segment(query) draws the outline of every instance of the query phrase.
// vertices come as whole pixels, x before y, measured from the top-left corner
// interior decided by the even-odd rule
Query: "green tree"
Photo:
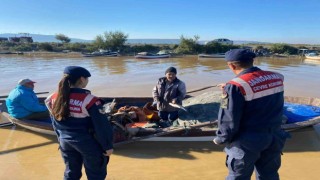
[[[131,46],[131,50],[135,53],[144,52],[151,52],[155,53],[159,51],[160,49],[160,47],[158,46],[153,45],[149,44],[146,44],[142,45],[135,45]]]
[[[127,41],[128,35],[120,31],[109,31],[111,32],[106,32],[102,35],[98,35],[93,42],[94,46],[98,48],[107,49],[109,49],[113,51],[118,50],[122,50],[124,47],[125,42]]]
[[[65,47],[63,47],[72,51],[80,52],[86,49],[86,44],[84,43],[71,43],[69,44]]]
[[[72,40],[70,38],[63,34],[57,34],[56,33],[55,38],[63,43],[68,43]]]
[[[106,44],[103,36],[101,35],[97,35],[93,42],[93,47],[96,49],[104,49],[106,48]]]
[[[291,46],[287,44],[272,44],[270,48],[270,49],[273,53],[286,54],[296,54],[298,53],[298,49],[295,47]]]
[[[49,51],[53,51],[54,48],[53,47],[50,43],[41,43],[40,45],[39,43],[39,48],[40,50]]]
[[[197,48],[198,46],[197,41],[198,41],[200,37],[197,35],[194,36],[194,38],[186,38],[182,35],[180,38],[180,42],[179,46],[175,49],[176,52],[180,54],[190,54],[195,53],[198,48]]]
[[[254,49],[259,50],[263,50],[265,48],[261,45],[259,45]]]
[[[104,34],[107,45],[107,47],[114,51],[115,50],[121,50],[123,47],[126,41],[127,41],[128,35],[123,33],[124,32],[118,31],[113,31],[115,32],[109,31],[111,32],[105,32]]]
[[[240,47],[236,45],[232,45],[222,44],[218,42],[210,41],[212,42],[208,42],[204,47],[204,53],[210,54],[217,53],[224,53],[231,49],[239,48]]]

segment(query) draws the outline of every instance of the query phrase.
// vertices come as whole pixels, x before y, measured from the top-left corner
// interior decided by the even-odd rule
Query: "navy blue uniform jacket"
[[[75,88],[71,88],[69,107],[70,111],[70,117],[66,119],[59,121],[56,120],[52,117],[53,126],[57,134],[58,138],[70,140],[75,141],[80,141],[84,139],[89,139],[93,137],[96,139],[101,146],[102,150],[105,151],[113,148],[113,133],[112,128],[107,116],[103,111],[103,105],[101,100],[94,96],[88,90]],[[57,96],[57,93],[54,93],[46,99],[47,108],[51,109]]]
[[[238,76],[227,83],[224,89],[221,101],[221,105],[218,117],[218,122],[219,128],[217,132],[217,137],[216,139],[218,144],[228,143],[232,142],[241,132],[266,132],[278,129],[280,129],[282,119],[284,99],[283,90],[283,76],[278,73],[267,71],[263,71],[256,67],[252,67],[241,72]]]

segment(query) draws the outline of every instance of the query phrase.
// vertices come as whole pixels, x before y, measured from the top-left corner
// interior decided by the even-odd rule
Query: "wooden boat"
[[[219,53],[215,54],[200,54],[199,53],[198,58],[225,58],[225,53]]]
[[[139,136],[133,137],[127,136],[127,132],[125,132],[120,128],[116,126],[114,134],[115,140],[114,138],[115,143],[120,144],[132,142],[137,141],[148,138],[160,136],[164,136],[168,134],[175,133],[177,136],[177,133],[182,132],[179,134],[184,134],[183,131],[185,131],[187,127],[177,127],[159,128],[161,127],[153,128],[149,128],[137,135]],[[22,120],[11,117],[7,112],[4,100],[0,100],[0,108],[2,112],[2,116],[3,116],[14,124],[30,130],[38,133],[50,135],[55,135],[50,118],[41,120],[22,119]],[[137,98],[133,97],[120,97],[118,98],[102,98],[106,103],[111,102],[115,99],[118,107],[127,106],[134,106],[143,107],[146,103],[154,101],[151,97],[141,97]],[[192,131],[200,127],[211,125],[216,125],[217,121],[209,121],[204,123],[192,125],[188,127],[188,131]],[[44,102],[44,98],[39,98],[39,102]]]
[[[306,60],[307,59],[314,60],[320,60],[320,56],[318,55],[305,55]]]
[[[308,121],[294,122],[296,123],[284,124],[280,127],[285,130],[290,131],[298,129],[305,127],[311,126],[320,123],[320,116],[318,116],[313,118],[306,120]],[[304,105],[308,105],[318,107],[320,108],[320,98],[302,97],[294,97],[286,96],[285,98],[285,102],[299,104]]]
[[[159,59],[166,58],[170,58],[171,55],[169,54],[154,54],[146,52],[142,52],[140,53],[136,54],[138,55],[133,56],[138,59]]]
[[[282,54],[274,53],[276,54],[272,54],[271,57],[274,58],[287,58],[290,56],[286,54]]]
[[[164,137],[174,139],[173,137],[194,138],[197,140],[197,138],[201,139],[201,137],[214,136],[217,129],[217,118],[213,118],[206,121],[186,126],[173,126],[166,128],[139,128],[143,132],[134,137],[126,136],[129,134],[122,128],[117,127],[115,134],[115,142],[119,144],[142,140],[157,137]],[[17,125],[36,132],[44,134],[55,135],[51,124],[51,120],[47,119],[42,121],[37,120],[26,120],[28,119],[21,120],[10,117],[6,112],[5,103],[1,104],[2,115],[9,119],[13,123]],[[142,107],[148,102],[152,102],[152,97],[141,97],[137,98],[131,97],[118,97],[120,98],[103,98],[106,102],[110,102],[114,99],[118,107],[127,106],[135,106]],[[287,131],[291,131],[305,127],[314,125],[320,123],[320,115],[311,119],[305,121],[288,124],[284,124],[280,127]],[[304,105],[309,105],[314,106],[320,108],[320,98],[298,97],[285,97],[285,101],[289,103],[294,103]],[[41,98],[39,100],[43,102],[44,98]],[[189,108],[186,106],[187,110]]]
[[[84,57],[95,57],[99,56],[108,57],[115,57],[119,56],[119,53],[117,52],[108,51],[104,50],[98,50],[100,51],[96,51],[91,53],[85,53],[81,55]]]
[[[22,55],[25,53],[20,51],[15,52],[11,52],[7,51],[5,52],[0,52],[0,54],[5,54],[6,55],[11,54]]]

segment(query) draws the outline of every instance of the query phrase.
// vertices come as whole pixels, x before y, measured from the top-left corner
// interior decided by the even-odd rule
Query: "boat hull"
[[[115,139],[116,143],[120,144],[152,138],[157,137],[165,137],[169,138],[176,137],[182,137],[186,138],[191,137],[199,137],[214,136],[217,129],[217,119],[208,119],[207,121],[196,124],[191,125],[187,127],[180,127],[159,128],[151,133],[142,136],[136,137],[119,137],[119,139]],[[10,117],[6,112],[4,103],[2,101],[1,109],[3,112],[1,113],[13,123],[17,125],[38,133],[46,134],[51,135],[55,135],[51,122],[52,121],[45,121],[45,122],[33,120],[21,120]],[[137,106],[142,107],[148,102],[152,102],[152,97],[121,97],[117,98],[109,97],[111,98],[105,97],[107,98],[101,98],[106,102],[111,102],[114,98],[117,103],[119,107],[126,106]],[[320,116],[316,117],[306,121],[287,124],[282,125],[281,128],[287,131],[291,131],[305,127],[311,126],[320,123]],[[291,103],[295,103],[299,104],[310,105],[320,107],[320,98],[298,97],[285,97],[285,101]],[[43,102],[44,98],[43,98],[38,99]]]
[[[120,55],[116,52],[111,52],[113,53],[90,53],[82,54],[83,57],[116,57]]]
[[[168,54],[164,55],[136,55],[135,58],[138,59],[159,59],[166,58],[170,58],[170,55]]]
[[[305,55],[306,59],[316,60],[320,60],[320,56],[310,56],[306,55],[306,57]]]
[[[225,54],[224,53],[220,53],[218,54],[200,54],[199,53],[198,58],[225,58]]]

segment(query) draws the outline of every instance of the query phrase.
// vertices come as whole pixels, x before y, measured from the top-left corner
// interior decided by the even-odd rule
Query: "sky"
[[[219,38],[227,38],[231,40],[242,40],[278,43],[311,44],[320,44],[320,0],[265,0],[0,0],[0,34],[5,33],[27,33],[36,34],[53,35],[61,33],[69,37],[90,40],[107,31],[121,31],[129,35],[128,39],[179,39],[181,35],[191,38],[195,35],[199,36],[201,40],[211,40]]]

